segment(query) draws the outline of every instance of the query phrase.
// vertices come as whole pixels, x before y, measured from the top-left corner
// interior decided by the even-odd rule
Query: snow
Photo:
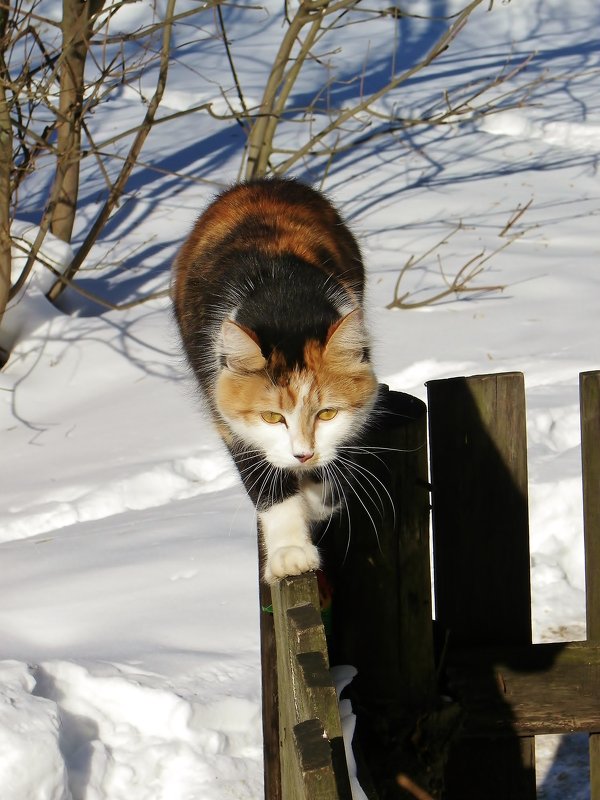
[[[14,349],[0,376],[0,423],[3,471],[0,504],[0,787],[10,800],[250,800],[263,796],[255,515],[222,448],[196,402],[193,384],[183,364],[167,299],[111,311],[66,292],[59,311],[43,298],[48,273],[38,264],[27,292],[6,312],[0,342]],[[539,78],[528,103],[463,125],[379,139],[334,158],[324,185],[360,238],[369,270],[368,310],[379,377],[393,388],[425,398],[425,381],[448,376],[510,370],[524,371],[527,391],[534,632],[537,640],[585,638],[584,581],[577,373],[600,367],[597,325],[600,296],[598,147],[600,70],[595,38],[600,12],[592,0],[572,4],[543,0],[532,3],[495,4],[491,14],[477,12],[448,52],[425,74],[400,91],[395,101],[412,110],[439,102],[441,85],[492,76],[508,59],[534,54],[527,71],[514,77],[515,86]],[[82,286],[117,304],[168,286],[168,265],[199,211],[217,188],[238,176],[243,140],[238,127],[197,114],[156,127],[141,156],[145,164],[131,179],[124,209],[109,226],[81,275]],[[479,285],[502,284],[504,291],[470,295],[413,311],[387,310],[400,266],[437,243],[461,221],[465,227],[438,250],[445,273],[452,277],[474,252],[494,250],[504,241],[499,235],[514,210],[532,203],[512,229],[523,235],[489,261]],[[204,29],[181,26],[165,99],[165,113],[211,101],[223,109],[219,84],[232,84],[222,50]],[[257,98],[279,27],[279,3],[272,2],[269,13],[228,8],[230,37],[249,98]],[[543,800],[588,799],[586,736],[538,739],[538,779]],[[137,85],[116,94],[94,121],[98,141],[144,112]],[[444,287],[435,255],[408,272],[406,287],[418,300]],[[97,209],[103,179],[94,165],[84,161],[83,215],[76,244]],[[35,236],[36,191],[14,231],[29,241]],[[69,260],[69,247],[48,239],[43,252],[58,267]],[[400,31],[415,54],[421,45],[416,21],[404,20]],[[115,26],[145,22],[137,3],[118,13]],[[363,25],[350,28],[362,68],[367,47]],[[323,165],[310,160],[294,174],[319,182]],[[369,42],[371,63],[377,66],[378,50]],[[144,76],[143,93],[151,91],[152,74]],[[343,703],[344,728],[354,724]],[[313,64],[313,79],[324,80]]]

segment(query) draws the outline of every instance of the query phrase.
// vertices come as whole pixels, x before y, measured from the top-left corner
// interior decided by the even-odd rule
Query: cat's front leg
[[[264,569],[264,580],[270,584],[288,575],[295,575],[318,569],[320,562],[318,551],[312,541],[305,505],[301,494],[296,494],[266,509],[258,512],[266,557]]]

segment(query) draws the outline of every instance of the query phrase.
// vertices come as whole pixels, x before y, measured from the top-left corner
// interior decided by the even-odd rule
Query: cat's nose
[[[308,461],[313,457],[314,453],[311,452],[309,453],[294,454],[294,456],[299,462],[304,464]]]

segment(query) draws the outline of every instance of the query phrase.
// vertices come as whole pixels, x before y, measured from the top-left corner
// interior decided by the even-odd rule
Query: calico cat
[[[343,496],[336,460],[340,448],[357,441],[370,418],[377,391],[362,312],[364,269],[358,245],[336,210],[322,194],[291,179],[263,179],[239,184],[222,193],[201,215],[175,260],[173,294],[175,313],[185,352],[219,432],[232,455],[246,489],[257,510],[266,558],[262,574],[267,582],[319,568],[319,554],[311,538],[311,522],[328,518],[339,506]]]

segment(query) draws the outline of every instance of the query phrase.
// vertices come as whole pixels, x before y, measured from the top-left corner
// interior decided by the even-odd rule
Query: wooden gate
[[[348,513],[324,534],[325,570],[334,587],[333,626],[327,648],[316,610],[314,575],[281,581],[273,593],[273,614],[262,611],[261,620],[263,647],[263,715],[265,738],[265,797],[269,800],[314,800],[350,797],[338,720],[326,663],[352,663],[359,671],[348,692],[358,719],[354,743],[360,782],[369,799],[430,797],[450,800],[535,800],[535,734],[582,731],[590,733],[591,800],[600,800],[600,371],[580,375],[588,641],[532,645],[530,595],[524,376],[511,373],[431,381],[427,387],[429,411],[429,484],[425,406],[414,398],[383,389],[386,414],[351,467],[357,488]],[[430,499],[432,512],[435,615],[432,611],[429,526]],[[271,605],[268,589],[262,587],[262,609]]]

